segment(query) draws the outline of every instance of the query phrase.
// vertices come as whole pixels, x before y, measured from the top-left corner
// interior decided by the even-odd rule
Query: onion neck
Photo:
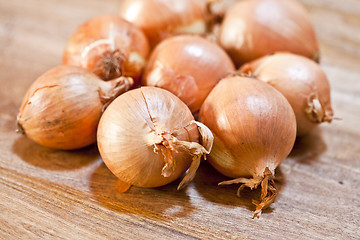
[[[333,120],[332,111],[326,111],[324,107],[321,103],[317,95],[318,94],[313,94],[308,98],[307,107],[305,110],[307,117],[314,123],[330,122]]]
[[[105,52],[103,52],[99,59],[96,63],[96,65],[93,71],[96,75],[100,76],[103,80],[109,80],[120,77],[125,74],[124,73],[124,68],[125,56],[117,49],[113,50],[109,50]]]
[[[101,103],[103,104],[102,112],[106,109],[109,104],[117,97],[123,93],[127,91],[133,86],[134,82],[134,80],[130,77],[126,77],[122,76],[107,82],[100,81],[101,85],[98,90]]]
[[[191,121],[186,127],[192,124],[196,124],[199,132],[201,136],[201,144],[196,142],[182,141],[177,139],[172,133],[168,132],[164,132],[153,135],[152,139],[155,140],[154,144],[154,152],[161,152],[163,156],[164,161],[164,165],[162,169],[162,175],[165,177],[169,177],[175,172],[176,162],[172,153],[179,152],[189,153],[192,157],[192,161],[187,174],[185,176],[180,183],[177,189],[180,190],[190,182],[192,181],[200,164],[200,160],[203,155],[206,160],[206,154],[210,153],[213,143],[213,136],[210,130],[204,125],[200,123],[195,121]]]
[[[21,114],[18,114],[16,122],[16,126],[17,126],[16,132],[21,134],[26,135],[25,131],[21,123],[20,124],[21,119],[20,121],[20,117],[19,115]]]

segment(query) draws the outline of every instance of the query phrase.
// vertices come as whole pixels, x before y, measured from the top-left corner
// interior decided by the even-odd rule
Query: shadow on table
[[[308,134],[304,136],[300,137],[297,137],[293,148],[290,154],[289,153],[289,158],[294,159],[297,163],[306,164],[311,164],[312,162],[317,160],[319,156],[325,152],[327,148],[327,146],[324,141],[322,135],[321,128],[318,127]]]
[[[252,200],[260,200],[261,190],[260,185],[257,189],[251,190],[248,187],[241,191],[240,197],[237,196],[237,189],[239,188],[240,184],[227,185],[223,186],[218,186],[218,183],[226,180],[230,180],[229,178],[217,172],[208,162],[204,161],[201,165],[194,180],[194,184],[198,192],[207,200],[218,204],[237,207],[244,207],[251,211],[248,216],[252,216],[252,212],[255,211],[255,206],[252,202]],[[279,191],[280,192],[285,183],[285,179],[280,169],[276,169],[276,176],[281,181],[275,181]],[[273,211],[273,209],[271,206],[263,211],[263,214],[269,213]]]
[[[95,144],[78,150],[68,150],[70,151],[58,150],[44,147],[32,141],[24,136],[20,136],[20,137],[16,139],[12,147],[12,151],[24,161],[34,166],[49,170],[54,170],[63,171],[75,169],[80,168],[89,164],[99,158],[99,154],[97,148]]]
[[[191,204],[185,191],[177,191],[177,186],[180,180],[174,182],[162,187],[154,188],[143,188],[132,186],[127,192],[123,193],[116,190],[115,186],[117,179],[104,164],[101,164],[93,173],[90,180],[90,188],[95,199],[102,204],[111,210],[123,213],[129,213],[134,214],[151,219],[155,219],[163,221],[168,221],[174,218],[182,218],[187,216],[195,209]]]

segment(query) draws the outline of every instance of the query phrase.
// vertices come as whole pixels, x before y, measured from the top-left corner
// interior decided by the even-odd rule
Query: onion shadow
[[[81,149],[75,150],[60,150],[48,148],[40,145],[36,143],[24,136],[21,136],[15,140],[12,147],[12,152],[22,159],[24,161],[34,166],[44,169],[48,170],[65,171],[81,168],[92,163],[94,161],[99,158],[99,153],[95,143],[89,146]]]
[[[254,200],[259,200],[261,193],[261,185],[257,189],[251,190],[250,188],[246,188],[241,191],[239,198],[237,195],[237,190],[240,186],[240,184],[236,184],[228,185],[218,186],[218,183],[223,181],[232,180],[218,172],[207,162],[203,161],[197,172],[196,176],[193,182],[196,188],[196,189],[203,198],[214,203],[226,206],[243,207],[249,210],[249,215],[252,215],[255,210],[255,205],[251,202]],[[280,194],[281,190],[285,184],[285,179],[283,174],[280,168],[277,168],[275,173],[276,181],[276,185],[278,189],[278,194]],[[273,209],[271,206],[263,210],[262,214],[272,213]]]
[[[180,183],[180,179],[167,185],[156,188],[144,188],[133,186],[125,193],[120,192],[114,188],[117,180],[116,178],[103,162],[91,175],[90,184],[90,190],[94,198],[100,203],[111,210],[122,213],[133,214],[150,219],[154,219],[162,221],[170,221],[185,217],[191,214],[196,209],[191,204],[185,191],[178,191],[176,186]]]
[[[306,135],[305,136],[297,137],[293,148],[287,159],[284,161],[290,161],[290,160],[298,162],[296,163],[306,164],[310,164],[315,161],[327,150],[327,146],[323,139],[321,128],[317,127],[313,131]]]

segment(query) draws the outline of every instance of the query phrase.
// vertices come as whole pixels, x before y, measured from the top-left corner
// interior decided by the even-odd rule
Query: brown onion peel
[[[62,65],[54,68],[41,75],[29,88],[23,100],[17,116],[17,121],[18,131],[41,145],[57,149],[75,149],[84,147],[95,142],[96,138],[96,130],[102,111],[113,99],[129,89],[133,84],[132,78],[127,77],[122,77],[105,82],[94,74],[82,68],[71,66]]]
[[[209,95],[203,104],[200,111],[199,121],[207,125],[214,135],[214,144],[208,160],[211,165],[219,172],[233,180],[222,182],[218,185],[225,185],[237,183],[242,183],[238,190],[238,196],[241,190],[247,187],[253,189],[262,186],[262,193],[259,201],[252,201],[256,207],[253,217],[259,217],[263,209],[267,208],[275,199],[277,195],[277,188],[274,181],[274,173],[276,168],[286,157],[290,152],[294,144],[296,135],[296,118],[291,106],[284,96],[267,84],[252,78],[237,76],[229,76],[219,82]]]
[[[219,43],[229,54],[235,63],[237,67],[247,62],[278,51],[288,51],[319,61],[320,53],[315,31],[309,15],[305,8],[296,0],[281,1],[275,0],[252,0],[250,1],[239,1],[232,6],[226,13],[222,23],[219,38]]]
[[[202,124],[195,121],[190,111],[182,101],[168,91],[153,87],[144,87],[132,90],[118,97],[105,111],[101,119],[98,130],[98,144],[100,153],[106,165],[120,180],[118,189],[125,191],[132,185],[143,187],[155,187],[164,185],[178,178],[188,170],[186,175],[179,185],[178,189],[182,188],[192,180],[200,163],[200,159],[211,151],[213,137],[211,131]],[[129,127],[133,130],[128,131]]]
[[[206,15],[205,2],[193,0],[169,0],[165,1],[161,0],[122,0],[120,3],[119,12],[119,16],[132,23],[142,29],[147,36],[152,47],[156,46],[160,42],[166,38],[176,35],[187,34],[204,35],[206,32]]]
[[[151,54],[142,79],[142,84],[148,86],[156,86],[167,90],[171,92],[181,99],[190,109],[194,113],[198,112],[204,100],[214,86],[224,77],[229,73],[235,71],[235,67],[230,58],[223,49],[216,44],[208,40],[198,36],[183,35],[169,38],[163,41],[155,48]]]
[[[307,134],[316,126],[323,122],[332,122],[334,115],[331,104],[330,85],[325,73],[322,69],[320,65],[309,59],[302,56],[286,52],[278,52],[272,55],[265,56],[245,64],[239,69],[239,73],[248,74],[272,86],[282,93],[287,99],[293,108],[297,119],[297,135],[300,136]]]

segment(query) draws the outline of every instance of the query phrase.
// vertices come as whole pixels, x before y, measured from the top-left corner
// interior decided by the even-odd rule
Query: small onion
[[[131,78],[120,77],[120,78],[105,82],[92,73],[82,68],[64,65],[52,69],[40,76],[29,88],[25,96],[17,116],[17,123],[20,131],[34,141],[44,146],[59,149],[75,149],[84,147],[93,143],[96,141],[96,133],[98,122],[102,113],[102,110],[106,104],[120,94],[129,89],[133,82]]]
[[[69,41],[64,52],[63,59],[63,64],[82,67],[88,69],[96,74],[104,80],[108,80],[123,76],[131,77],[136,81],[138,81],[145,65],[147,56],[149,52],[149,43],[144,33],[137,27],[117,16],[102,16],[89,20],[82,25],[74,32]]]
[[[186,33],[191,34],[205,34],[206,30],[205,3],[198,0],[122,0],[120,3],[120,10],[119,15],[130,22],[141,28],[147,36],[150,42],[151,46],[154,46],[165,38],[177,34],[182,34]]]
[[[238,193],[245,187],[256,188],[261,184],[262,192],[260,201],[254,201],[256,208],[254,216],[259,216],[262,210],[269,206],[276,199],[277,189],[273,179],[276,168],[290,152],[294,144],[296,135],[296,121],[294,113],[290,105],[284,96],[275,89],[261,81],[250,78],[236,76],[223,79],[211,92],[200,109],[199,120],[210,128],[214,136],[214,144],[208,160],[215,169],[226,176],[236,179],[220,183],[220,185],[226,184],[241,183]]]
[[[160,87],[172,92],[188,105],[190,109],[193,113],[197,112],[205,99],[212,89],[218,82],[222,78],[231,72],[236,70],[231,60],[224,50],[214,43],[201,37],[197,36],[184,35],[182,36],[176,36],[165,40],[155,48],[150,57],[144,73],[143,82],[144,85]]]
[[[330,93],[330,86],[326,76],[320,65],[307,58],[297,55],[289,53],[278,53],[270,56],[266,56],[242,66],[241,72],[250,74],[274,87],[284,95],[292,106],[296,116],[297,122],[297,135],[300,136],[307,134],[316,126],[325,121],[331,122],[333,118],[333,111],[331,106]]]
[[[122,190],[127,190],[130,185],[142,187],[158,187],[169,183],[180,177],[189,167],[189,172],[179,185],[179,189],[192,180],[199,165],[201,156],[209,153],[212,145],[212,134],[203,124],[195,122],[190,110],[182,101],[168,91],[153,87],[143,87],[126,92],[113,101],[106,110],[100,120],[98,131],[98,145],[100,153],[106,165],[119,179]],[[202,137],[201,141],[202,145],[199,144],[199,135]]]
[[[252,0],[250,1],[240,1],[233,6],[226,14],[220,32],[219,42],[230,55],[237,66],[265,55],[273,53],[277,51],[288,51],[314,59],[318,61],[319,55],[319,49],[314,29],[307,11],[295,0]]]

